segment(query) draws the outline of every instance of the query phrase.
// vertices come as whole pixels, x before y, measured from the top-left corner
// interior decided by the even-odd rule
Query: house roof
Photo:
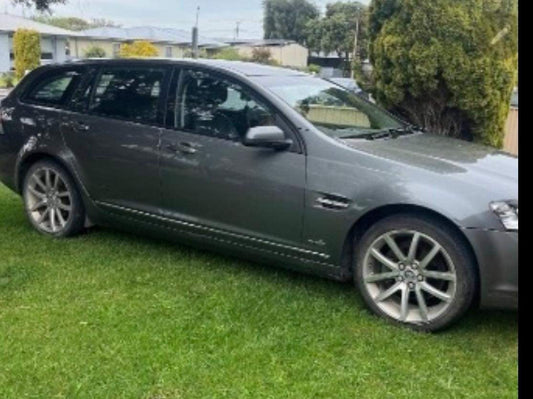
[[[185,30],[147,26],[142,26],[138,27],[125,28],[113,27],[104,27],[91,29],[80,32],[83,36],[99,39],[109,39],[121,41],[132,40],[147,40],[153,42],[162,42],[166,43],[190,45],[192,41],[192,33]],[[199,47],[223,47],[228,45],[219,41],[201,36],[199,36],[198,43]]]
[[[7,32],[14,32],[18,29],[22,28],[35,30],[36,31],[43,35],[60,36],[79,36],[79,33],[34,21],[32,20],[4,13],[0,13],[0,31]]]

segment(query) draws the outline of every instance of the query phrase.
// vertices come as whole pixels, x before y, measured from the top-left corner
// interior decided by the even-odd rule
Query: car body
[[[90,60],[69,64],[42,67],[29,74],[1,105],[0,176],[2,182],[16,192],[23,194],[24,176],[35,162],[45,159],[58,163],[75,181],[86,212],[85,226],[99,224],[175,238],[183,242],[343,281],[353,279],[357,240],[377,221],[395,214],[421,215],[440,222],[460,240],[472,258],[477,296],[481,307],[513,308],[517,306],[518,278],[518,231],[509,231],[490,205],[495,201],[511,201],[518,214],[517,158],[488,147],[412,130],[407,134],[339,138],[326,134],[281,96],[280,91],[299,79],[312,86],[317,78],[295,71],[247,63],[209,60]],[[107,91],[101,88],[109,73],[120,69],[145,70],[145,76],[159,74],[157,86],[152,84],[143,98],[153,104],[153,113],[143,117],[151,122],[139,121],[135,103],[120,117],[102,116],[102,112],[114,113],[117,103],[105,104]],[[237,140],[215,137],[228,123],[244,101],[248,120],[270,118],[287,140],[277,148],[252,144],[271,133],[255,129],[248,146]],[[224,116],[204,135],[173,127],[186,125],[186,117],[197,107],[206,107],[194,99],[195,94],[219,108],[223,100],[237,105],[224,105]],[[34,85],[59,72],[74,78],[60,101],[46,103],[55,94],[47,92],[43,101],[27,99]],[[233,93],[218,95],[219,86],[202,87],[203,80],[190,80],[186,74],[218,77],[243,89],[239,96]],[[267,116],[248,106],[250,99],[241,93],[247,93],[273,113]],[[202,116],[195,116],[197,125],[202,126]]]

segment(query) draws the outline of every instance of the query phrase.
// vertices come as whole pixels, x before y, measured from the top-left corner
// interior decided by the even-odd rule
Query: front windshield
[[[269,77],[256,78],[260,83],[286,102],[320,130],[332,137],[341,138],[355,137],[392,129],[397,129],[403,127],[402,123],[397,120],[378,107],[345,89],[333,83],[320,78],[303,75],[303,76]]]

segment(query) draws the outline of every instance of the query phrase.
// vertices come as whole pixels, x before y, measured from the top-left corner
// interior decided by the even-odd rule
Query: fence
[[[518,129],[519,131],[518,122],[518,107],[511,107],[507,120],[505,128],[504,146],[504,150],[514,155],[518,155]]]

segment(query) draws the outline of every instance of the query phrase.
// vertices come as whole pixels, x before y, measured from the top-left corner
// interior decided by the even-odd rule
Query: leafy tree
[[[371,60],[374,68],[375,92],[378,100],[388,107],[401,113],[413,122],[438,133],[472,139],[498,147],[502,146],[504,125],[509,109],[509,101],[517,73],[517,0],[374,0],[371,6],[370,24],[371,42]]]
[[[122,45],[120,51],[120,57],[125,58],[133,58],[154,57],[159,54],[158,49],[151,43],[149,41],[139,40],[134,42],[130,44],[127,43]]]
[[[90,28],[90,23],[82,18],[72,17],[55,17],[47,15],[41,15],[33,17],[33,20],[46,24],[58,27],[63,29],[75,31],[80,31],[85,30]]]
[[[350,52],[354,51],[355,37],[357,32],[357,51],[356,58],[365,59],[368,57],[368,7],[358,1],[352,2],[343,2],[339,1],[326,5],[326,18],[337,18],[344,23],[347,29],[342,40],[344,49]]]
[[[96,45],[91,45],[93,46],[88,47],[85,52],[84,54],[86,58],[105,58],[106,54],[105,50],[101,47]]]
[[[347,46],[345,40],[348,27],[345,20],[339,16],[334,16],[329,18],[321,18],[323,19],[308,22],[307,29],[307,43],[310,48],[311,49],[318,52],[323,51],[326,53],[335,52],[339,57],[343,56],[347,57],[350,50],[349,43]],[[352,40],[352,48],[353,46],[353,38]]]
[[[310,20],[318,19],[319,15],[319,10],[315,5],[307,0],[264,0],[264,39],[281,39],[294,40],[304,45],[307,37],[306,30],[306,26]]]
[[[351,58],[355,64],[368,57],[368,10],[366,6],[358,2],[336,2],[327,5],[325,16],[318,20],[309,21],[307,25],[307,44],[314,51],[318,52],[322,51],[326,53],[335,52],[339,57],[343,57],[347,61]],[[355,40],[357,34],[357,44]]]
[[[48,11],[50,7],[51,6],[55,4],[63,4],[67,1],[65,0],[12,0],[13,3],[18,4],[22,4],[29,7],[33,7],[40,11]]]
[[[80,31],[94,28],[103,27],[120,27],[120,25],[115,23],[112,21],[104,19],[94,19],[90,21],[81,18],[75,17],[57,17],[43,14],[33,17],[35,21],[58,27],[64,29],[75,31]]]
[[[89,29],[93,28],[106,27],[120,27],[123,25],[113,22],[115,21],[104,19],[106,18],[93,18],[89,23]]]
[[[26,71],[34,69],[40,65],[41,53],[40,36],[37,31],[26,29],[19,29],[14,33],[13,40],[13,47],[15,67],[15,75],[17,79],[21,79],[25,75]]]

